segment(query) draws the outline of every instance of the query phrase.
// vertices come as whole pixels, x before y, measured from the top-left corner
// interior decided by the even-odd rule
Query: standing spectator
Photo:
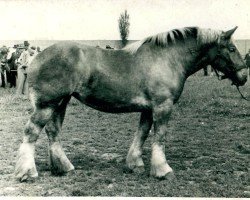
[[[37,46],[37,54],[41,52],[41,50],[39,46]]]
[[[35,53],[33,49],[29,48],[27,50],[23,51],[20,57],[17,62],[18,64],[18,79],[17,94],[27,94],[28,92],[28,84],[26,78],[27,80],[27,69],[29,66],[34,57],[34,53]]]
[[[16,61],[19,55],[18,54],[17,49],[17,45],[14,45],[12,53],[11,50],[7,58],[7,62],[9,66],[10,71],[9,72],[9,78],[10,88],[12,87],[16,87],[17,71],[17,66]]]
[[[208,66],[206,66],[203,68],[204,74],[204,76],[208,76]]]
[[[28,49],[30,44],[29,43],[28,41],[24,41],[24,47],[26,51]]]
[[[204,76],[208,76],[208,70],[210,66],[211,70],[210,76],[213,76],[213,71],[214,71],[211,65],[209,65],[203,68],[203,70],[204,74],[203,72]]]
[[[19,58],[21,55],[23,51],[23,48],[22,48],[17,45],[16,54],[17,54],[17,58]]]
[[[6,63],[6,59],[8,51],[8,50],[5,46],[3,47],[2,48],[0,54],[0,61],[1,65],[0,63],[1,67],[0,65],[1,80],[1,87],[5,88],[6,83],[5,80]]]
[[[33,55],[34,57],[38,54],[37,49],[35,46],[31,46],[30,49],[33,50]]]
[[[247,67],[250,68],[250,48],[249,50],[244,59],[245,59]]]

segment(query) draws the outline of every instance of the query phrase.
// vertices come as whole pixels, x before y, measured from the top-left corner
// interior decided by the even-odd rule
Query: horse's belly
[[[100,98],[92,95],[88,95],[82,102],[85,104],[95,109],[105,112],[113,113],[132,112],[141,112],[145,110],[149,110],[150,108],[149,103],[145,103],[147,102],[139,99],[141,98],[135,98],[131,100],[127,99],[127,101],[126,101],[123,99],[107,98]]]
[[[141,85],[136,80],[131,78],[118,77],[113,75],[105,76],[101,73],[95,72],[91,77],[87,83],[84,87],[78,89],[78,94],[79,92],[81,97],[80,99],[83,103],[91,107],[101,111],[114,113],[125,112],[140,112],[144,110],[149,108],[149,104],[145,98],[143,90],[137,85]]]

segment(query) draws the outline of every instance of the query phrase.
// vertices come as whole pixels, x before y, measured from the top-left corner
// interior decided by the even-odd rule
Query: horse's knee
[[[58,127],[55,123],[56,122],[50,121],[46,124],[45,128],[45,132],[50,135],[55,135],[59,132],[59,128]]]
[[[30,120],[26,125],[24,132],[25,133],[25,137],[27,141],[24,142],[26,142],[33,143],[31,142],[36,142],[39,136],[39,134],[41,130],[41,128],[32,122]]]
[[[44,127],[45,125],[49,120],[51,118],[55,108],[51,107],[47,106],[49,107],[43,108],[35,108],[35,110],[31,117],[31,121],[35,124],[36,124],[41,127]]]
[[[25,134],[25,139],[23,139],[27,142],[34,142],[38,139],[39,135],[39,134],[50,118],[52,113],[52,109],[48,108],[49,109],[37,110],[32,114],[32,115],[30,119],[26,125],[25,128],[24,132]]]

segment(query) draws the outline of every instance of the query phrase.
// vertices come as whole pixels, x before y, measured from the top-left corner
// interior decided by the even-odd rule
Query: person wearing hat
[[[28,41],[24,41],[24,47],[26,51],[28,49],[30,44],[29,43]]]
[[[32,61],[35,55],[36,57],[37,53],[37,48],[35,46],[31,46],[30,49],[30,54],[33,54],[30,56],[34,56],[32,58]]]
[[[37,46],[36,50],[37,48],[37,54],[41,52],[41,50],[39,46]]]
[[[35,52],[34,47],[32,48],[28,48],[27,50],[23,51],[21,55],[17,61],[18,65],[18,79],[17,94],[27,94],[28,92],[27,74],[27,69],[35,56]]]

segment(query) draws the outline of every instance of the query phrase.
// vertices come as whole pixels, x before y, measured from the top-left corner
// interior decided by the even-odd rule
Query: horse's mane
[[[176,43],[177,41],[181,41],[184,42],[189,39],[192,38],[196,40],[198,44],[208,44],[217,41],[222,32],[223,31],[208,29],[204,29],[197,27],[187,27],[179,29],[174,29],[170,31],[157,34],[153,36],[150,36],[140,41],[134,43],[124,48],[123,49],[132,53],[136,53],[140,47],[144,44],[149,43],[156,46],[165,47],[169,46]]]

